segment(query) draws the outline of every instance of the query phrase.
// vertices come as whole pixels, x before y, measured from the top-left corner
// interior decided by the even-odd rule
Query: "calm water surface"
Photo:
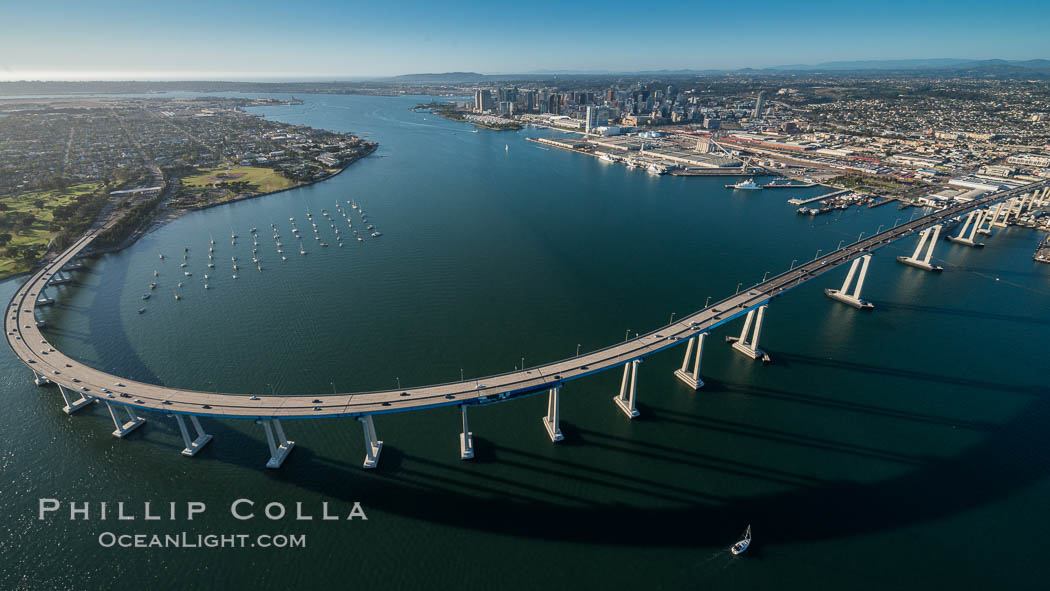
[[[354,421],[288,421],[284,427],[297,446],[280,471],[268,471],[262,429],[251,422],[204,420],[216,439],[194,459],[183,458],[176,424],[158,414],[124,442],[111,437],[111,422],[101,407],[66,417],[55,389],[32,386],[29,372],[8,353],[0,355],[4,412],[0,417],[0,587],[28,589],[107,588],[135,579],[157,590],[266,581],[267,586],[431,587],[438,583],[526,590],[548,583],[579,588],[822,587],[1040,587],[1047,573],[1038,532],[1045,531],[1050,410],[1045,374],[1050,269],[1030,259],[1040,235],[1014,227],[988,239],[984,250],[939,243],[935,255],[947,269],[938,276],[897,264],[892,257],[914,248],[914,238],[876,254],[864,290],[877,309],[865,314],[826,299],[821,290],[842,280],[844,269],[772,302],[761,340],[775,362],[765,367],[730,351],[723,341],[740,323],[711,335],[704,358],[705,389],[694,393],[673,378],[681,349],[652,358],[640,366],[639,419],[629,422],[611,402],[621,377],[613,372],[569,384],[562,392],[564,442],[552,446],[540,421],[547,400],[537,397],[471,411],[477,458],[458,460],[459,414],[455,408],[378,417],[374,423],[385,444],[378,471],[360,470],[364,449],[360,426]],[[57,346],[78,359],[120,375],[180,387],[265,394],[370,390],[480,376],[570,356],[664,324],[736,289],[903,216],[893,206],[811,218],[796,216],[786,199],[820,190],[733,192],[721,188],[727,179],[658,177],[524,141],[549,131],[471,133],[471,127],[408,110],[422,97],[308,96],[302,105],[258,109],[271,119],[366,135],[382,145],[377,153],[322,184],[186,215],[121,252],[93,261],[42,315]],[[39,497],[129,504],[205,501],[209,510],[191,522],[36,520]],[[103,533],[307,534],[308,546],[300,549],[105,549],[96,540]],[[315,521],[234,520],[227,509],[239,497],[303,505]],[[337,203],[365,230],[346,200],[359,202],[384,236],[357,243],[334,207]],[[321,522],[320,502],[345,513],[360,500],[368,522]],[[726,549],[750,523],[755,534],[751,552],[735,559]],[[251,227],[258,227],[262,273],[252,263]],[[270,223],[278,226],[288,261],[277,254]],[[292,216],[304,235],[305,257],[290,232]],[[150,301],[140,300],[156,269],[159,286]],[[9,299],[20,281],[0,282],[0,299]],[[321,209],[327,209],[345,239],[342,248]],[[206,268],[209,240],[215,239],[214,269]],[[328,248],[314,240],[308,210]]]

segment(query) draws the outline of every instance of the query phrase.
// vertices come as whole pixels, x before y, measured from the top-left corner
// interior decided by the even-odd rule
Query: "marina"
[[[251,262],[261,274],[264,270],[262,257],[259,253],[259,235],[256,227],[250,227],[249,234],[252,238]],[[280,239],[280,230],[275,222],[271,222],[275,251],[282,261],[287,261]],[[300,255],[308,254],[304,247],[293,217],[289,218],[290,230],[294,236],[299,237]],[[337,200],[334,209],[347,223],[348,227],[353,227],[348,213],[341,206]],[[333,221],[328,227],[333,231],[333,240],[339,247],[343,247],[343,239]],[[239,268],[237,255],[231,255],[232,279],[238,279]],[[213,261],[215,252],[214,240],[210,240],[207,268],[214,269]],[[149,283],[149,290],[156,290],[161,276],[159,270],[155,269],[151,272],[154,280]],[[315,237],[321,247],[329,247],[328,242],[322,240],[319,228],[316,223],[312,223]],[[371,238],[378,238],[382,235],[373,224],[367,224],[367,235]],[[211,290],[209,273],[204,273],[201,284],[202,290]],[[190,247],[183,248],[185,262],[180,263],[180,269],[188,267]],[[363,220],[367,220],[363,209],[354,202],[352,210],[359,210]],[[333,219],[326,209],[322,209],[322,216],[327,219]],[[192,271],[183,271],[182,276],[187,279],[193,276]],[[175,301],[181,301],[186,292],[182,294],[175,293]],[[364,242],[364,237],[357,235],[356,229],[354,233],[358,242]],[[151,297],[148,292],[142,295],[141,300],[147,300]],[[161,262],[165,261],[165,253],[159,253],[158,257]],[[312,214],[307,210],[307,219],[312,219]],[[183,287],[183,282],[179,282],[177,288]],[[229,248],[236,248],[236,242]],[[145,307],[137,313],[145,312]],[[236,237],[236,230],[231,234]]]

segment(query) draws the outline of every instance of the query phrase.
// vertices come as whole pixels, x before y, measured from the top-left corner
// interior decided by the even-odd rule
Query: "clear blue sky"
[[[846,2],[842,0],[713,2],[646,0],[573,1],[521,0],[514,2],[454,1],[439,10],[434,2],[387,0],[356,2],[293,0],[240,2],[168,1],[65,1],[43,2],[0,0],[0,79],[89,77],[184,78],[342,77],[454,71],[509,73],[548,69],[615,70],[758,67],[839,60],[949,57],[1022,59],[1050,58],[1050,9],[1045,1],[921,1]]]

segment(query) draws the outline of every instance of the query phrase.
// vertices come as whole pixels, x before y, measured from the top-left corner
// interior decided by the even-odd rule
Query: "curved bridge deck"
[[[831,252],[651,332],[593,352],[523,370],[459,382],[402,389],[359,393],[279,396],[245,393],[214,393],[174,388],[133,381],[84,365],[54,349],[38,329],[35,316],[38,295],[54,274],[74,259],[97,235],[97,231],[84,236],[57,258],[31,276],[13,298],[5,316],[5,331],[10,348],[30,369],[50,381],[68,389],[110,402],[163,413],[258,419],[357,417],[374,414],[415,410],[446,405],[483,404],[548,390],[568,381],[624,365],[675,346],[734,319],[784,293],[864,254],[960,215],[1050,185],[1049,180],[1010,190],[998,192],[921,217]]]

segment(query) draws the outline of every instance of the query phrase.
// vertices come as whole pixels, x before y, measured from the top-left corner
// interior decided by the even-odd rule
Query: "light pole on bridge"
[[[797,262],[797,259],[793,259],[789,267],[789,270],[792,270]]]
[[[843,242],[844,242],[844,238],[842,241],[841,239],[836,248],[836,250],[837,250],[841,248]]]
[[[675,312],[672,312],[670,316],[669,325],[672,324],[673,324],[674,316],[675,316]]]
[[[398,376],[395,377],[397,384],[398,390],[402,389],[401,388],[400,381]]]
[[[896,219],[893,226],[894,228],[897,227],[898,224],[900,220],[900,218],[896,218]]]
[[[876,234],[879,234],[881,231],[883,227],[884,226],[880,224],[878,228],[877,229]]]
[[[704,308],[707,308],[709,304],[710,300],[712,296],[709,295],[706,300],[705,303]]]
[[[862,238],[864,234],[864,232],[860,232],[860,233],[857,240],[859,242]]]
[[[629,339],[630,329],[627,329],[625,333],[625,342]]]
[[[738,294],[740,290],[741,285],[742,287],[742,282],[739,282],[737,286],[736,291],[735,293]]]
[[[763,282],[765,282],[770,271],[767,270],[763,276],[762,281]]]
[[[818,249],[816,252],[814,259],[815,260],[817,260],[822,250],[823,249]]]
[[[581,344],[577,344],[576,355],[578,357],[580,353]]]

